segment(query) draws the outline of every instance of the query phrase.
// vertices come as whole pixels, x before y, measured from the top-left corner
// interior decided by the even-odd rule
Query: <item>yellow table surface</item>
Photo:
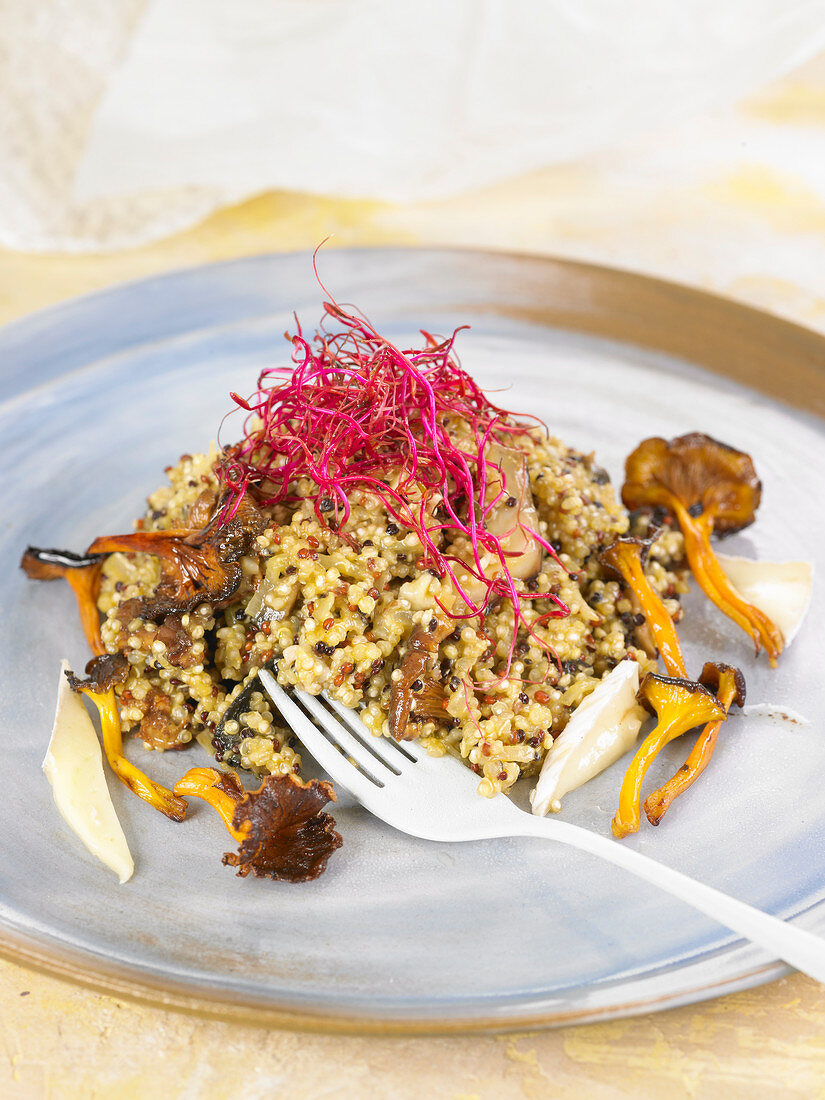
[[[332,232],[330,247],[371,244],[453,244],[544,252],[635,268],[719,291],[825,330],[825,68],[822,61],[709,122],[683,129],[667,156],[654,141],[572,167],[549,169],[461,198],[400,207],[271,193],[221,213],[187,233],[139,250],[103,256],[32,256],[0,251],[0,322],[65,298],[161,271],[255,252],[311,248]],[[825,989],[800,975],[713,1002],[623,1021],[525,1035],[397,1039],[304,1035],[192,1018],[102,996],[0,960],[0,1098],[253,1098],[308,1100],[336,1097],[438,1098],[465,1100],[646,1096],[743,1098],[825,1097]],[[787,139],[801,154],[787,171]]]

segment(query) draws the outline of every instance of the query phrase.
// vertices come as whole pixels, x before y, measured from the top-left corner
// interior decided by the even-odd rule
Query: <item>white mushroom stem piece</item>
[[[52,788],[55,801],[62,816],[87,849],[118,876],[120,883],[126,882],[133,873],[134,863],[108,790],[103,768],[101,747],[91,719],[79,695],[71,690],[65,676],[69,663],[63,660],[61,667],[53,732],[43,764],[43,769]]]
[[[567,725],[556,740],[545,758],[536,787],[530,797],[533,813],[539,816],[560,810],[562,797],[591,779],[617,760],[634,745],[647,713],[635,700],[639,686],[639,665],[633,660],[624,660],[609,673],[574,711]]]
[[[810,605],[813,580],[813,563],[805,561],[768,562],[716,553],[717,558],[724,573],[743,598],[756,607],[772,620],[781,632],[787,647],[798,631]]]
[[[502,548],[508,555],[508,570],[515,579],[525,579],[535,575],[541,567],[542,549],[530,531],[538,531],[539,520],[530,485],[525,454],[496,442],[487,449],[488,462],[498,467],[488,470],[487,500],[494,500],[506,491],[509,496],[497,502],[486,517],[485,526],[488,532],[500,539]]]

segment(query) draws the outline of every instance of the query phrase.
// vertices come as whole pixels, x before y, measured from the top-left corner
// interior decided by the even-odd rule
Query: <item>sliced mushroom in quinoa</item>
[[[437,720],[443,717],[444,694],[433,681],[432,670],[440,643],[454,630],[453,621],[432,613],[426,624],[420,624],[416,627],[407,644],[404,654],[392,683],[389,704],[389,731],[396,740],[415,738],[415,727],[410,725],[410,718],[415,713],[416,717],[423,715]]]
[[[542,548],[536,536],[540,522],[531,491],[525,453],[521,449],[497,443],[489,448],[484,496],[483,530],[499,539],[499,558],[488,563],[483,582],[465,561],[455,569],[456,592],[448,594],[426,622],[418,625],[409,640],[392,685],[389,706],[389,731],[398,740],[415,737],[409,719],[444,720],[445,693],[434,670],[440,644],[453,632],[457,620],[471,616],[470,608],[483,607],[485,600],[485,582],[498,577],[506,570],[514,580],[523,581],[534,578],[542,566]],[[564,614],[569,610],[557,601]]]

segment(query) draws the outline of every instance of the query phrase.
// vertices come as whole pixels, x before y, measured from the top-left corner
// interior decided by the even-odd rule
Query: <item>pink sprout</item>
[[[450,578],[463,604],[445,613],[458,620],[483,615],[496,599],[511,599],[515,612],[514,637],[523,621],[522,602],[545,598],[556,605],[550,617],[566,617],[570,610],[553,594],[526,591],[512,575],[507,564],[513,553],[484,524],[492,509],[510,495],[505,484],[492,500],[488,495],[489,474],[496,470],[502,484],[506,479],[488,451],[495,442],[511,448],[530,430],[526,423],[493,404],[459,363],[453,351],[459,329],[442,341],[423,331],[424,347],[401,350],[376,332],[366,319],[327,301],[321,328],[310,342],[299,329],[292,337],[294,366],[265,369],[260,373],[257,390],[248,400],[232,393],[233,401],[247,413],[242,440],[225,450],[221,478],[232,494],[231,513],[249,487],[264,505],[297,502],[296,480],[309,479],[316,488],[312,498],[319,522],[353,544],[347,529],[353,492],[379,499],[393,520],[417,534],[425,550],[418,565]],[[463,562],[442,550],[445,534],[466,535],[472,549],[472,560]],[[485,594],[480,601],[471,597],[457,577],[456,569],[473,577]],[[516,523],[558,561],[550,542],[516,518]],[[459,422],[470,428],[468,438],[458,441],[454,429]],[[481,561],[486,556],[494,561],[489,577]]]

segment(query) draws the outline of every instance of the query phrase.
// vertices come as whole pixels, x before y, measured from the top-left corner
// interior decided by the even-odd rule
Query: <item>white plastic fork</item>
[[[295,690],[286,692],[269,671],[261,670],[260,680],[281,714],[308,751],[335,782],[350,791],[368,811],[402,832],[433,841],[454,842],[514,836],[540,837],[560,842],[601,858],[664,890],[803,972],[825,984],[825,940],[748,905],[613,840],[562,820],[536,817],[519,809],[506,796],[487,800],[476,793],[477,780],[469,769],[451,757],[432,758],[414,741],[397,742],[372,735],[354,711],[330,699]]]

